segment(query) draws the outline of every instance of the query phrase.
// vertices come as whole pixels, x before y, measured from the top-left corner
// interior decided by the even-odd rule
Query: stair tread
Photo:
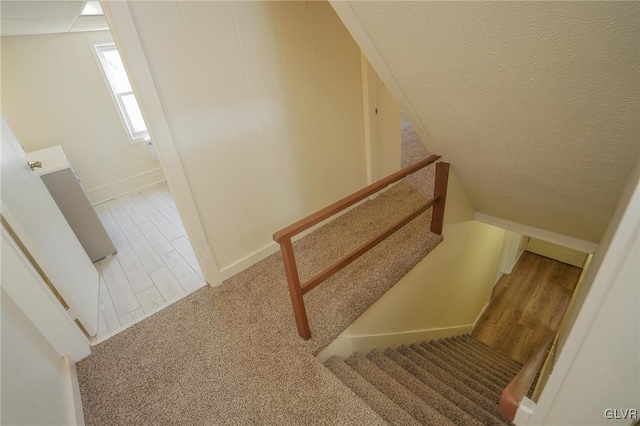
[[[462,409],[475,416],[484,424],[489,425],[503,425],[508,423],[501,414],[494,401],[488,399],[470,389],[465,390],[465,384],[459,383],[463,386],[456,386],[452,381],[457,379],[453,378],[449,383],[445,382],[440,378],[423,368],[409,357],[405,355],[398,350],[385,352],[385,355],[402,367],[406,371],[425,383]]]
[[[400,366],[384,355],[375,350],[366,355],[368,359],[406,388],[422,399],[427,403],[456,424],[473,425],[479,426],[483,423],[476,419],[468,413],[450,401],[446,399],[436,391],[406,371]]]
[[[430,425],[513,426],[502,413],[499,406],[500,396],[504,388],[521,368],[519,364],[469,335],[461,335],[435,341],[401,345],[395,349],[388,348],[383,352],[374,349],[364,356],[356,352],[343,361],[336,357],[330,357],[324,365],[357,395],[379,413],[382,418],[393,425],[405,425],[426,424]]]
[[[468,386],[482,394],[492,399],[499,399],[499,393],[484,384],[465,374],[460,370],[452,366],[436,356],[419,345],[413,343],[410,347],[414,352],[428,361],[464,383]]]
[[[463,350],[474,357],[482,360],[483,364],[489,366],[495,370],[496,370],[508,377],[513,377],[521,369],[514,367],[495,356],[491,356],[490,354],[478,349],[475,345],[457,338],[453,338],[448,341],[451,345]]]
[[[350,366],[371,383],[380,391],[386,395],[404,409],[413,417],[420,422],[424,424],[435,425],[447,425],[454,426],[455,424],[421,399],[415,395],[370,361],[364,357],[356,353],[348,358],[345,363]]]
[[[437,341],[432,344],[444,353],[451,359],[460,363],[470,370],[485,377],[492,382],[503,388],[509,383],[512,377],[508,377],[503,373],[486,364],[482,358],[476,356],[472,353],[462,353],[463,349],[455,348],[451,347],[447,341]]]
[[[462,339],[467,340],[470,344],[474,345],[479,349],[488,353],[495,357],[503,360],[506,365],[510,365],[519,370],[524,366],[511,358],[505,354],[491,347],[485,343],[477,339],[472,336],[467,334],[467,335],[458,336]]]
[[[476,372],[468,368],[466,365],[451,358],[444,352],[432,341],[428,343],[424,342],[420,344],[423,349],[434,355],[435,359],[439,359],[447,364],[452,368],[456,369],[490,389],[497,394],[501,393],[504,386],[500,386],[484,375]]]
[[[498,406],[499,396],[483,386],[465,376],[460,377],[459,373],[452,373],[431,362],[430,360],[424,357],[415,350],[402,344],[397,351],[404,355],[420,367],[456,389],[457,391],[473,400],[482,400],[494,415],[501,416]]]
[[[334,356],[325,361],[324,365],[331,371],[346,385],[351,389],[386,420],[392,425],[419,425],[421,424],[408,413],[380,391],[363,377],[339,358]]]

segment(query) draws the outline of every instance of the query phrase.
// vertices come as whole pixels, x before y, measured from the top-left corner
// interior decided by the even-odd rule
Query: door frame
[[[208,241],[184,170],[152,76],[138,32],[129,7],[129,1],[102,0],[101,3],[115,43],[121,55],[147,125],[152,141],[186,230],[205,279],[209,285],[216,286],[222,283],[220,271]]]

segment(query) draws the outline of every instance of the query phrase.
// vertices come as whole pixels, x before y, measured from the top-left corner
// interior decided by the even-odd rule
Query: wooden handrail
[[[441,157],[436,155],[431,156],[403,169],[352,194],[312,214],[277,232],[273,235],[273,239],[278,243],[285,238],[290,238],[308,229],[326,219],[340,212],[362,200],[378,192],[386,187],[423,168],[437,161]]]
[[[308,281],[302,288],[303,295],[307,293],[321,283],[352,262],[372,248],[397,231],[421,214],[430,208],[437,200],[437,198],[433,198],[422,205],[416,210],[403,218],[359,247],[331,266]]]
[[[501,411],[509,421],[513,421],[517,412],[520,402],[527,393],[535,379],[536,376],[546,357],[550,345],[554,337],[550,337],[542,344],[538,350],[529,360],[504,389],[501,394],[499,405]]]
[[[410,222],[431,207],[433,207],[431,230],[438,234],[442,233],[448,176],[449,164],[441,162],[436,164],[436,171],[434,197],[409,214],[392,225],[311,279],[303,286],[301,285],[291,238],[315,225],[411,174],[437,161],[441,157],[433,155],[380,180],[349,196],[318,211],[275,233],[272,238],[280,244],[293,310],[299,335],[307,341],[311,336],[303,296],[343,268]]]

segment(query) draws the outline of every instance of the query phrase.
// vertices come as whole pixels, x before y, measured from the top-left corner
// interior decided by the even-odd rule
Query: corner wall
[[[130,144],[127,134],[93,51],[93,45],[114,42],[109,31],[99,31],[30,36],[1,37],[2,113],[27,152],[57,145],[61,145],[83,184],[92,202],[100,202],[164,179],[160,164],[154,161],[145,143]]]
[[[454,164],[450,173],[443,234],[445,240],[426,257],[348,328],[329,346],[318,355],[321,360],[335,354],[344,356],[357,350],[363,351],[375,348],[383,349],[388,346],[470,332],[475,321],[489,301],[501,253],[504,230],[474,220],[475,211],[468,196],[457,177]]]
[[[272,237],[273,232],[366,185],[360,50],[329,5],[324,2],[271,2],[132,2],[128,4],[174,142],[206,234],[223,278],[227,278],[276,250]]]

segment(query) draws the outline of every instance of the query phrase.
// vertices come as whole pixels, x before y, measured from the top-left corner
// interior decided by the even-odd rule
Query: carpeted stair
[[[366,356],[355,353],[344,361],[334,355],[325,362],[325,366],[387,421],[395,425],[510,425],[509,421],[504,418],[499,409],[498,403],[502,390],[523,366],[467,334],[455,337],[390,349],[383,352],[374,349]]]

